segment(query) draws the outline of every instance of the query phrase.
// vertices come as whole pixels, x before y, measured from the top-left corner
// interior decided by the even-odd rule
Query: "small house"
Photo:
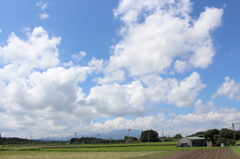
[[[205,139],[206,138],[197,136],[193,136],[191,137],[186,137],[179,139],[177,143],[177,147],[200,147],[204,146],[205,140]]]

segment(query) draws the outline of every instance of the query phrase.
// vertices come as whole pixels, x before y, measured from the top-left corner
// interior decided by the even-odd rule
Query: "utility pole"
[[[74,141],[76,145],[76,132],[75,134],[75,140]]]
[[[240,124],[240,123],[232,123],[233,134],[235,143],[235,147],[236,145],[236,136],[234,128],[234,124]]]
[[[149,130],[148,132],[148,147],[149,145]]]
[[[128,129],[128,148],[129,146],[129,133],[130,129]]]
[[[99,133],[98,135],[98,145],[99,143]]]
[[[139,135],[137,136],[138,140],[138,145],[139,143],[139,139],[140,141]]]

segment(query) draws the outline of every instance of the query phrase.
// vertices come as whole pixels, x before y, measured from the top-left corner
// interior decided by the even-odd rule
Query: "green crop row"
[[[82,147],[86,146],[90,147],[101,146],[126,146],[130,145],[135,146],[150,145],[150,146],[152,145],[156,145],[160,146],[165,145],[173,145],[173,146],[177,144],[176,142],[149,142],[151,143],[145,142],[146,143],[140,142],[141,143],[136,142],[135,143],[131,143],[129,144],[125,143],[111,144],[107,143],[103,144],[67,144],[69,145],[65,144],[61,144],[55,143],[56,144],[46,143],[30,144],[8,144],[8,146],[71,146],[69,147],[74,146],[84,146]]]
[[[132,144],[128,145],[122,144],[115,144],[113,145],[80,145],[70,146],[62,145],[63,147],[42,148],[36,147],[28,147],[14,146],[16,147],[10,146],[5,146],[0,147],[0,151],[43,151],[68,152],[114,152],[141,151],[170,151],[175,150],[179,151],[183,150],[200,149],[211,149],[214,147],[177,147],[174,145],[162,145],[152,144],[148,146],[147,144],[137,145]]]

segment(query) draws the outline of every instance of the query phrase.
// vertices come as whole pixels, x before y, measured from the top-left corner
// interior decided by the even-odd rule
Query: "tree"
[[[195,133],[195,136],[203,137],[204,136],[204,132],[202,131]]]
[[[204,134],[205,139],[207,139],[208,141],[212,140],[210,141],[215,141],[214,138],[215,137],[217,136],[215,135],[219,135],[219,130],[217,129],[209,129],[211,130],[207,130]]]
[[[131,136],[127,137],[129,136],[125,136],[124,139],[125,143],[128,143],[129,140],[130,144],[132,142],[136,142],[138,139],[135,137]]]
[[[233,139],[233,131],[229,129],[225,128],[224,128],[222,129],[221,129],[219,134],[221,138],[222,137],[226,139]]]
[[[205,132],[204,135],[205,139],[209,141],[212,141],[213,144],[217,144],[220,145],[221,143],[225,143],[226,147],[227,146],[235,145],[235,139],[234,141],[233,131],[229,129],[225,128],[224,128],[219,131],[218,129],[211,129]],[[238,138],[238,135],[236,135],[237,137],[235,138]]]
[[[149,142],[147,141],[152,142],[158,142],[159,140],[157,131],[151,130],[144,130],[146,131],[142,131],[140,139],[142,142]]]
[[[220,146],[221,143],[225,143],[226,146],[234,146],[235,144],[235,142],[233,134],[233,130],[227,129],[228,128],[223,128],[222,130],[221,128],[219,135],[219,140],[218,138],[217,142]]]
[[[78,138],[71,138],[70,140],[70,144],[72,144],[76,143],[77,139]]]
[[[182,135],[181,134],[177,134],[173,137],[176,139],[181,139],[182,137]]]
[[[235,131],[236,140],[240,140],[240,131]]]

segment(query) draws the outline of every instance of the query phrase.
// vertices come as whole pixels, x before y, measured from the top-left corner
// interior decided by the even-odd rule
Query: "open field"
[[[180,147],[176,148],[175,143],[163,143],[159,142],[161,143],[153,143],[145,144],[147,143],[139,144],[129,144],[131,145],[125,144],[99,144],[93,145],[89,144],[73,145],[26,145],[10,145],[2,147],[0,147],[0,150],[7,151],[11,150],[14,151],[29,151],[27,150],[34,151],[44,151],[65,152],[124,152],[145,151],[179,151],[193,149],[213,149],[213,147]]]
[[[190,150],[182,151],[179,153],[171,155],[164,157],[160,158],[163,159],[238,159],[240,158],[237,154],[233,152],[231,148],[220,148],[218,149],[213,149],[195,150]]]
[[[196,156],[200,156],[203,158],[208,158],[212,156],[221,156],[228,155],[227,159],[232,156],[233,159],[240,158],[236,154],[238,152],[240,152],[238,147],[227,148],[205,147],[184,147],[180,148],[175,146],[175,143],[156,143],[132,144],[129,145],[125,144],[106,144],[92,145],[88,144],[74,145],[38,145],[14,145],[0,146],[0,158],[37,158],[35,159],[46,158],[56,159],[69,158],[100,159],[105,158],[105,159],[109,158],[113,159],[117,158],[124,159],[158,159],[160,158],[167,159],[182,158],[188,159],[189,155],[191,158],[196,158]],[[166,156],[172,156],[169,158],[162,158]],[[231,150],[234,150],[236,153],[235,153]]]
[[[153,151],[135,152],[55,152],[29,151],[2,151],[0,154],[0,158],[5,158],[12,159],[16,158],[21,159],[33,159],[31,158],[38,159],[50,159],[48,158],[55,159],[69,159],[67,158],[76,159],[101,159],[124,159],[128,158],[146,156],[155,154],[157,153]]]

